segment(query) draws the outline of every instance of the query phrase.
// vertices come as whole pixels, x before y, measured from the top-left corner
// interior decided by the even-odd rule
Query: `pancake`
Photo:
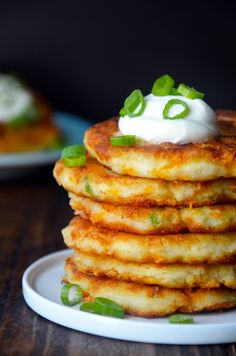
[[[140,235],[122,232],[115,232],[99,227],[94,226],[89,221],[78,217],[73,218],[68,226],[62,230],[65,243],[69,248],[77,249],[83,252],[99,255],[105,255],[129,262],[146,263],[187,263],[191,264],[202,263],[221,263],[232,260],[236,257],[236,232],[232,232],[216,234],[192,234],[156,235]]]
[[[178,182],[176,181],[170,182],[163,180],[143,178],[137,178],[115,174],[97,162],[98,161],[89,158],[85,166],[69,168],[64,165],[62,160],[57,162],[54,169],[54,176],[60,186],[61,185],[67,190],[77,195],[80,195],[116,205],[143,206],[201,206],[215,204],[231,203],[236,201],[236,179],[222,179],[206,182]]]
[[[100,278],[85,274],[79,271],[75,266],[71,257],[66,261],[64,282],[68,283],[79,284],[85,295],[90,300],[96,297],[104,297],[114,301],[123,307],[126,313],[145,317],[164,316],[179,311],[179,312],[190,313],[208,310],[217,310],[236,306],[236,291],[224,288],[214,289],[207,289],[185,290],[171,289],[150,285],[146,285],[129,282],[118,281],[108,278]]]
[[[155,178],[169,180],[200,181],[211,180],[223,177],[236,177],[236,126],[229,124],[222,124],[221,133],[219,137],[206,142],[196,143],[190,143],[181,145],[169,143],[163,143],[159,145],[150,144],[141,142],[131,147],[123,146],[112,146],[110,143],[110,137],[118,134],[117,117],[97,124],[88,130],[85,134],[84,142],[87,149],[91,156],[96,158],[98,161],[111,169],[116,173],[138,177]]]
[[[8,128],[4,129],[4,132],[0,133],[0,153],[9,153],[31,151],[35,151],[52,148],[56,145],[59,140],[59,131],[53,123],[49,121],[39,121],[39,122],[32,124],[26,126],[21,128]]]
[[[216,288],[223,286],[230,288],[236,288],[236,262],[226,264],[212,265],[207,265],[168,264],[152,264],[154,263],[145,264],[126,262],[106,256],[98,256],[85,253],[75,250],[73,260],[75,265],[78,270],[86,274],[91,274],[97,277],[106,277],[129,282],[134,282],[144,284],[153,284],[169,288],[193,288],[197,287],[204,288]]]
[[[98,202],[94,200],[77,196],[70,194],[71,199],[70,204],[75,211],[75,213],[80,215],[85,218],[89,219],[92,223],[115,231],[121,231],[142,234],[159,234],[178,233],[186,231],[195,232],[209,233],[232,231],[236,230],[236,205],[222,205],[206,207],[192,208],[186,208],[178,209],[169,207],[159,208],[151,208],[128,206],[115,206],[110,204]]]

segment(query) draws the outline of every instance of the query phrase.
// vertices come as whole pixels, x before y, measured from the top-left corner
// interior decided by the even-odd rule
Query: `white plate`
[[[72,307],[68,307],[61,304],[60,297],[61,284],[60,282],[63,275],[64,259],[72,253],[70,250],[63,250],[46,256],[33,263],[25,272],[23,276],[23,294],[26,302],[35,312],[49,320],[66,327],[96,335],[125,340],[152,343],[177,344],[208,344],[231,343],[236,341],[236,310],[219,313],[207,313],[194,315],[195,324],[182,325],[168,324],[168,318],[160,318],[150,319],[127,316],[123,319],[119,319],[96,315],[80,311],[78,306]]]
[[[60,156],[62,150],[58,149],[52,149],[50,150],[44,150],[32,152],[22,153],[0,154],[0,178],[10,177],[23,174],[28,172],[34,168],[36,168],[54,163]],[[76,144],[82,144],[84,132],[91,126],[90,122],[77,116],[67,113],[60,112],[56,112],[53,119],[55,123],[59,128],[65,140],[67,145]]]

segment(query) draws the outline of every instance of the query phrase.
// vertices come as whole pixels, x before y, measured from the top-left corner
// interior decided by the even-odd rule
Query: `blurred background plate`
[[[61,153],[61,149],[53,149],[49,150],[45,150],[32,152],[9,154],[0,154],[0,179],[15,177],[21,176],[27,174],[40,167],[52,164],[59,158]],[[69,113],[59,112],[54,113],[54,120],[57,126],[58,126],[65,141],[65,145],[78,144],[82,144],[83,140],[84,132],[91,126],[91,122],[78,116]]]

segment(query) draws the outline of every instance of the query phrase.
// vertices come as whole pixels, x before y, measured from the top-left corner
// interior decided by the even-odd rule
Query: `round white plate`
[[[36,168],[54,163],[60,157],[61,151],[60,149],[52,149],[50,150],[44,150],[32,152],[20,153],[0,154],[0,178],[10,177],[22,174],[28,172],[34,168]],[[59,128],[66,143],[66,145],[77,144],[82,144],[84,132],[91,126],[91,122],[77,116],[67,113],[60,112],[56,112],[53,119],[55,123]]]
[[[183,325],[169,324],[167,318],[160,318],[150,319],[127,316],[123,319],[119,319],[86,313],[79,310],[79,306],[69,307],[62,305],[60,300],[61,280],[63,275],[64,259],[73,253],[69,250],[62,250],[39,259],[30,266],[24,273],[22,282],[23,288],[23,294],[26,302],[35,312],[49,320],[61,325],[80,331],[106,337],[124,340],[153,343],[176,344],[208,344],[231,343],[236,341],[236,310],[219,313],[207,313],[194,315],[195,323]]]

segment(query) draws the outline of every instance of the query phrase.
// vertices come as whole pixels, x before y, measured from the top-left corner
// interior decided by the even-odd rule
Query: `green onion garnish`
[[[122,118],[123,117],[127,115],[126,109],[124,107],[120,110],[119,114]]]
[[[154,214],[150,215],[150,218],[152,225],[157,226],[161,225],[160,224],[160,220],[158,216]]]
[[[145,101],[142,92],[140,91],[142,90],[136,89],[127,97],[124,103],[124,107],[120,110],[120,116],[124,116],[127,115],[130,117],[135,117],[140,116],[143,112],[145,108]]]
[[[177,92],[183,96],[190,99],[198,99],[196,98],[203,99],[205,94],[198,91],[192,87],[190,87],[182,83],[182,84],[179,85],[177,89]]]
[[[163,76],[159,78],[155,81],[151,92],[152,92],[153,95],[158,96],[163,96],[168,95],[170,94],[175,83],[174,79],[168,75],[163,75]]]
[[[192,316],[190,316],[182,314],[174,314],[169,317],[169,323],[178,324],[193,324],[194,322],[194,320]]]
[[[94,194],[91,186],[88,180],[88,178],[87,176],[84,180],[84,188],[86,193],[94,197]]]
[[[169,120],[180,119],[186,117],[186,116],[189,112],[189,108],[187,104],[187,103],[182,100],[178,99],[170,99],[165,106],[164,110],[163,111],[163,115],[164,119],[171,119]],[[176,116],[171,116],[169,115],[169,111],[173,105],[177,105],[175,104],[184,106],[183,107],[183,111],[178,114],[174,115]]]
[[[110,138],[110,143],[114,146],[131,146],[136,144],[137,143],[137,139],[135,135],[125,135],[121,136],[115,136]]]
[[[96,310],[95,302],[86,302],[80,305],[80,310],[83,311],[91,313],[98,314]]]
[[[177,91],[177,89],[173,87],[170,93],[170,95],[180,96],[180,95]]]
[[[80,310],[84,311],[101,315],[110,316],[118,318],[124,318],[124,313],[125,315],[123,308],[113,301],[106,298],[96,297],[98,298],[95,298],[94,302],[88,303],[90,302],[84,303],[80,306]]]
[[[82,166],[85,165],[86,161],[86,156],[80,156],[73,155],[66,157],[63,159],[65,166],[70,167]]]
[[[69,156],[74,155],[78,156],[85,155],[85,147],[82,145],[70,145],[72,146],[68,146],[64,148],[61,155],[62,159],[64,159],[64,158]]]
[[[70,167],[83,166],[86,162],[85,150],[84,146],[80,145],[72,145],[64,148],[62,152],[61,157],[63,159],[65,166]]]
[[[67,284],[63,286],[61,292],[61,300],[63,304],[69,306],[73,306],[81,302],[82,296],[82,290],[79,285],[73,284]]]

